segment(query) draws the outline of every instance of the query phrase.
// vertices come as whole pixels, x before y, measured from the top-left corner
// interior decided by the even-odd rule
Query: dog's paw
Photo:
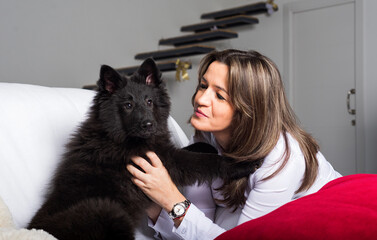
[[[234,160],[228,160],[229,165],[227,169],[227,178],[230,180],[241,179],[239,178],[249,177],[249,175],[253,173],[262,165],[263,161],[264,160],[258,160],[251,162],[250,161],[234,162]]]
[[[216,149],[212,145],[202,142],[196,142],[198,143],[194,143],[184,148],[184,149],[192,152],[205,153],[211,153],[216,154],[218,153]]]

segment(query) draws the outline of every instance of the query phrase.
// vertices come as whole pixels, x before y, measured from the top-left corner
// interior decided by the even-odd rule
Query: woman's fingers
[[[152,166],[159,168],[159,167],[163,166],[163,165],[160,159],[155,152],[152,152],[150,151],[146,153],[146,156],[150,159]]]
[[[131,158],[135,165],[139,166],[143,171],[142,171],[136,167],[131,164],[127,164],[127,169],[131,174],[134,178],[132,180],[135,184],[136,185],[142,188],[148,188],[148,185],[150,185],[154,175],[152,173],[156,171],[159,167],[163,167],[163,165],[161,161],[158,157],[154,152],[147,152],[146,155],[150,160],[152,164],[152,165],[146,160],[144,158],[137,156]]]
[[[132,157],[131,160],[138,166],[144,170],[144,172],[149,172],[151,171],[153,167],[148,161],[141,157],[137,156],[136,157]]]
[[[132,178],[132,182],[137,186],[140,188],[145,189],[147,187],[145,183],[137,178]]]
[[[132,157],[131,160],[137,165],[143,169],[145,173],[152,171],[154,167],[155,168],[159,168],[163,166],[163,165],[160,159],[155,152],[152,152],[150,151],[146,153],[146,155],[149,159],[151,163],[150,163],[146,160],[143,158],[139,156]]]
[[[126,167],[127,169],[131,174],[134,178],[139,179],[142,181],[145,180],[146,176],[146,174],[138,169],[134,166],[130,164],[129,163]]]

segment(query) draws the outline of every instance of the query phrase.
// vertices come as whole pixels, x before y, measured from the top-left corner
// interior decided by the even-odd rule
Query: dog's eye
[[[128,109],[132,109],[133,106],[132,103],[128,102],[129,103],[125,103],[125,108]]]
[[[153,105],[153,101],[150,99],[148,99],[147,102],[147,106],[152,106]]]

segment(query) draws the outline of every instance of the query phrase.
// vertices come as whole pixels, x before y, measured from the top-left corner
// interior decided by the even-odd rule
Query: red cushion
[[[217,240],[232,239],[277,239],[281,240],[286,239],[350,239],[377,239],[377,175],[371,174],[356,174],[339,178],[332,181],[325,185],[322,189],[315,193],[288,203],[268,214],[240,225],[224,233],[215,239]]]

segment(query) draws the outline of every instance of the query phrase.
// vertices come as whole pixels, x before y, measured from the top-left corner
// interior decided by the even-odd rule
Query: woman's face
[[[230,102],[230,98],[228,94],[228,66],[222,63],[215,61],[210,64],[206,72],[200,81],[200,84],[194,100],[194,113],[191,118],[191,123],[194,128],[201,131],[212,132],[218,140],[222,139],[228,141],[230,136],[230,127],[234,113],[234,109]]]

